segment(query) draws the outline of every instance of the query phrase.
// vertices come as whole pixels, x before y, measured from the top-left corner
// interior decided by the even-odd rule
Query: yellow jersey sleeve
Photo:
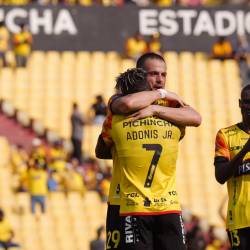
[[[219,130],[216,136],[215,147],[215,154],[216,158],[218,156],[228,158],[226,159],[230,160],[230,154],[227,143],[226,139],[222,131],[223,130]]]

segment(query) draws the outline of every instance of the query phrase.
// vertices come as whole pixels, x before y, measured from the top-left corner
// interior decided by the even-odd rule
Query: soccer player
[[[250,135],[250,85],[246,85],[241,92],[241,98],[239,101],[239,106],[241,110],[242,118],[242,122],[233,125],[219,130],[216,137],[215,160],[214,160],[216,180],[221,184],[227,183],[228,195],[229,197],[226,223],[229,239],[233,250],[246,250],[250,249],[250,197],[249,199],[250,190]]]
[[[119,215],[120,203],[120,169],[119,160],[116,149],[113,145],[112,139],[109,133],[110,127],[110,123],[112,120],[112,114],[109,108],[107,117],[104,122],[102,132],[99,137],[98,142],[96,148],[96,157],[104,159],[113,159],[113,164],[112,179],[109,192],[108,203],[108,207],[106,223],[106,249],[121,249],[121,243],[120,245],[121,236],[120,231],[121,223],[121,219]],[[126,84],[133,83],[133,89],[131,89],[130,93],[135,92],[150,90],[150,87],[145,80],[146,76],[146,72],[140,69],[132,69],[120,75],[117,79],[116,90],[124,95],[129,93],[127,87],[126,89]],[[110,108],[110,103],[114,97],[113,96],[110,100],[108,107]],[[121,89],[121,82],[125,83]]]
[[[200,115],[191,107],[184,104],[180,97],[174,93],[169,91],[166,93],[164,89],[166,80],[166,64],[164,60],[160,55],[153,53],[147,53],[140,57],[137,63],[137,68],[141,68],[147,71],[146,75],[146,79],[149,84],[150,89],[140,89],[140,92],[136,93],[130,93],[127,95],[116,95],[111,98],[109,102],[109,107],[113,113],[128,114],[140,110],[140,111],[134,114],[134,119],[140,118],[153,115],[158,116],[162,116],[162,118],[168,120],[168,119],[176,124],[186,126],[199,126],[201,119]],[[119,180],[120,176],[119,171],[115,166],[115,162],[117,161],[114,147],[112,147],[113,153],[113,159],[114,163],[113,174],[110,190],[108,211],[107,214],[107,245],[108,249],[119,249],[119,242],[120,238],[119,227],[120,224],[119,219],[119,206],[120,202],[119,197],[120,187]],[[98,158],[111,158],[110,149],[105,149],[105,145],[110,144],[109,140],[106,135],[105,128],[102,134],[99,138],[96,150],[96,154]],[[165,97],[168,101],[166,105],[167,107],[152,105],[157,100],[162,100],[161,97]],[[108,125],[110,121],[106,120],[104,127]],[[106,144],[102,141],[104,137]]]

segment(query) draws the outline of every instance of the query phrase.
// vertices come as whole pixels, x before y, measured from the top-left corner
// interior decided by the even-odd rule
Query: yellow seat
[[[10,68],[4,68],[1,70],[0,79],[0,96],[1,98],[6,100],[13,101],[14,95],[14,90],[13,92],[14,84],[14,73],[12,69]]]

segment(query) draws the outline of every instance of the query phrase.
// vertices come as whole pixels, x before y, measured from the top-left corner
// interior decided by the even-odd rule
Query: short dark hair
[[[150,90],[150,87],[146,80],[146,71],[140,68],[132,68],[119,75],[116,80],[116,84],[115,89],[122,93],[124,95],[130,94],[147,90]]]
[[[241,91],[241,98],[242,98],[245,91],[250,90],[250,84],[248,84],[244,86]]]
[[[145,69],[145,61],[149,59],[155,59],[163,61],[165,64],[165,62],[164,58],[160,55],[156,53],[150,52],[148,53],[146,53],[139,57],[139,59],[138,59],[136,64],[136,68],[140,68]]]

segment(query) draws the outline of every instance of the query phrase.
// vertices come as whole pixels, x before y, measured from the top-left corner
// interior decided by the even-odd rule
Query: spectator
[[[94,113],[94,118],[93,120],[94,124],[102,124],[104,120],[107,113],[107,105],[106,105],[102,96],[103,95],[97,95],[96,98],[95,102],[91,107]]]
[[[105,248],[105,242],[103,238],[104,227],[102,226],[100,226],[97,230],[97,237],[96,239],[91,241],[90,244],[90,250],[104,250]]]
[[[235,48],[234,49],[234,57],[237,61],[239,65],[240,69],[240,75],[244,86],[245,85],[248,83],[250,77],[249,74],[250,74],[249,63],[250,59],[248,55],[250,52],[250,47],[246,37],[244,36],[238,36]]]
[[[27,24],[22,23],[22,24],[18,25],[20,26],[20,32],[14,34],[13,36],[13,40],[14,50],[16,61],[16,66],[19,67],[26,67],[28,58],[30,54],[31,50],[32,40],[32,34],[29,32]]]
[[[84,163],[84,179],[86,186],[88,190],[96,190],[98,185],[98,183],[97,179],[99,174],[98,171],[98,165],[96,160],[91,158]]]
[[[52,170],[53,171],[49,171],[48,182],[48,190],[51,192],[59,191],[58,188],[58,183],[55,176],[56,172]]]
[[[212,49],[212,58],[221,60],[230,59],[232,58],[233,52],[232,46],[229,40],[228,40],[224,37],[219,37],[217,41],[213,46]]]
[[[111,179],[111,175],[110,177],[106,176],[101,180],[99,187],[100,190],[99,191],[101,198],[101,199],[103,202],[107,202],[108,200],[109,191],[110,187]]]
[[[163,7],[170,6],[174,4],[174,1],[172,0],[153,0],[154,3],[158,6]]]
[[[71,135],[71,139],[73,146],[73,150],[72,157],[78,159],[78,160],[81,165],[82,161],[82,147],[83,131],[83,127],[85,123],[83,115],[79,110],[78,105],[77,103],[73,103],[73,111],[71,115],[71,128],[72,126]]]
[[[32,160],[30,164],[30,167],[28,171],[28,189],[30,194],[31,200],[31,211],[34,215],[35,213],[35,208],[36,204],[39,204],[41,208],[41,212],[45,214],[46,208],[46,197],[48,190],[47,182],[48,178],[46,170],[46,164],[43,162],[39,161],[39,159],[35,159],[34,161]]]
[[[13,177],[13,189],[18,192],[28,191],[27,190],[27,177],[28,161],[29,157],[22,145],[16,145],[18,146],[13,146],[11,152],[11,159],[10,157],[12,167]]]
[[[66,194],[69,192],[79,192],[83,197],[86,191],[86,188],[84,184],[84,180],[82,174],[81,176],[79,162],[76,158],[72,158],[70,164],[68,164],[68,167],[65,173],[65,190]]]
[[[66,153],[64,149],[63,148],[63,144],[61,140],[58,140],[53,143],[53,146],[50,151],[49,158],[49,169],[54,171],[59,172],[59,173],[64,171],[66,167]]]
[[[32,141],[32,146],[30,156],[31,154],[31,159],[40,159],[42,161],[43,159],[43,161],[47,160],[48,156],[48,150],[44,143],[38,138],[34,138]]]
[[[0,207],[0,248],[7,250],[12,247],[20,247],[20,245],[16,243],[15,244],[12,240],[14,236],[14,232],[11,225],[10,224],[6,218],[5,220],[5,215],[3,210]]]
[[[189,250],[201,250],[205,249],[205,245],[206,245],[201,228],[200,227],[200,219],[196,216],[192,215],[192,218],[190,223],[189,224],[186,228],[187,232],[186,233],[187,245]]]
[[[159,33],[157,33],[153,34],[150,38],[150,39],[148,43],[148,52],[152,52],[156,53],[161,54],[161,43],[159,39],[160,35]]]
[[[6,53],[8,49],[9,43],[9,32],[5,25],[4,21],[1,21],[0,24],[0,57],[2,61],[2,66],[5,67],[7,66]]]
[[[126,54],[127,57],[132,59],[137,60],[147,49],[147,44],[145,40],[143,39],[142,35],[138,32],[132,37],[128,38],[125,44]]]

